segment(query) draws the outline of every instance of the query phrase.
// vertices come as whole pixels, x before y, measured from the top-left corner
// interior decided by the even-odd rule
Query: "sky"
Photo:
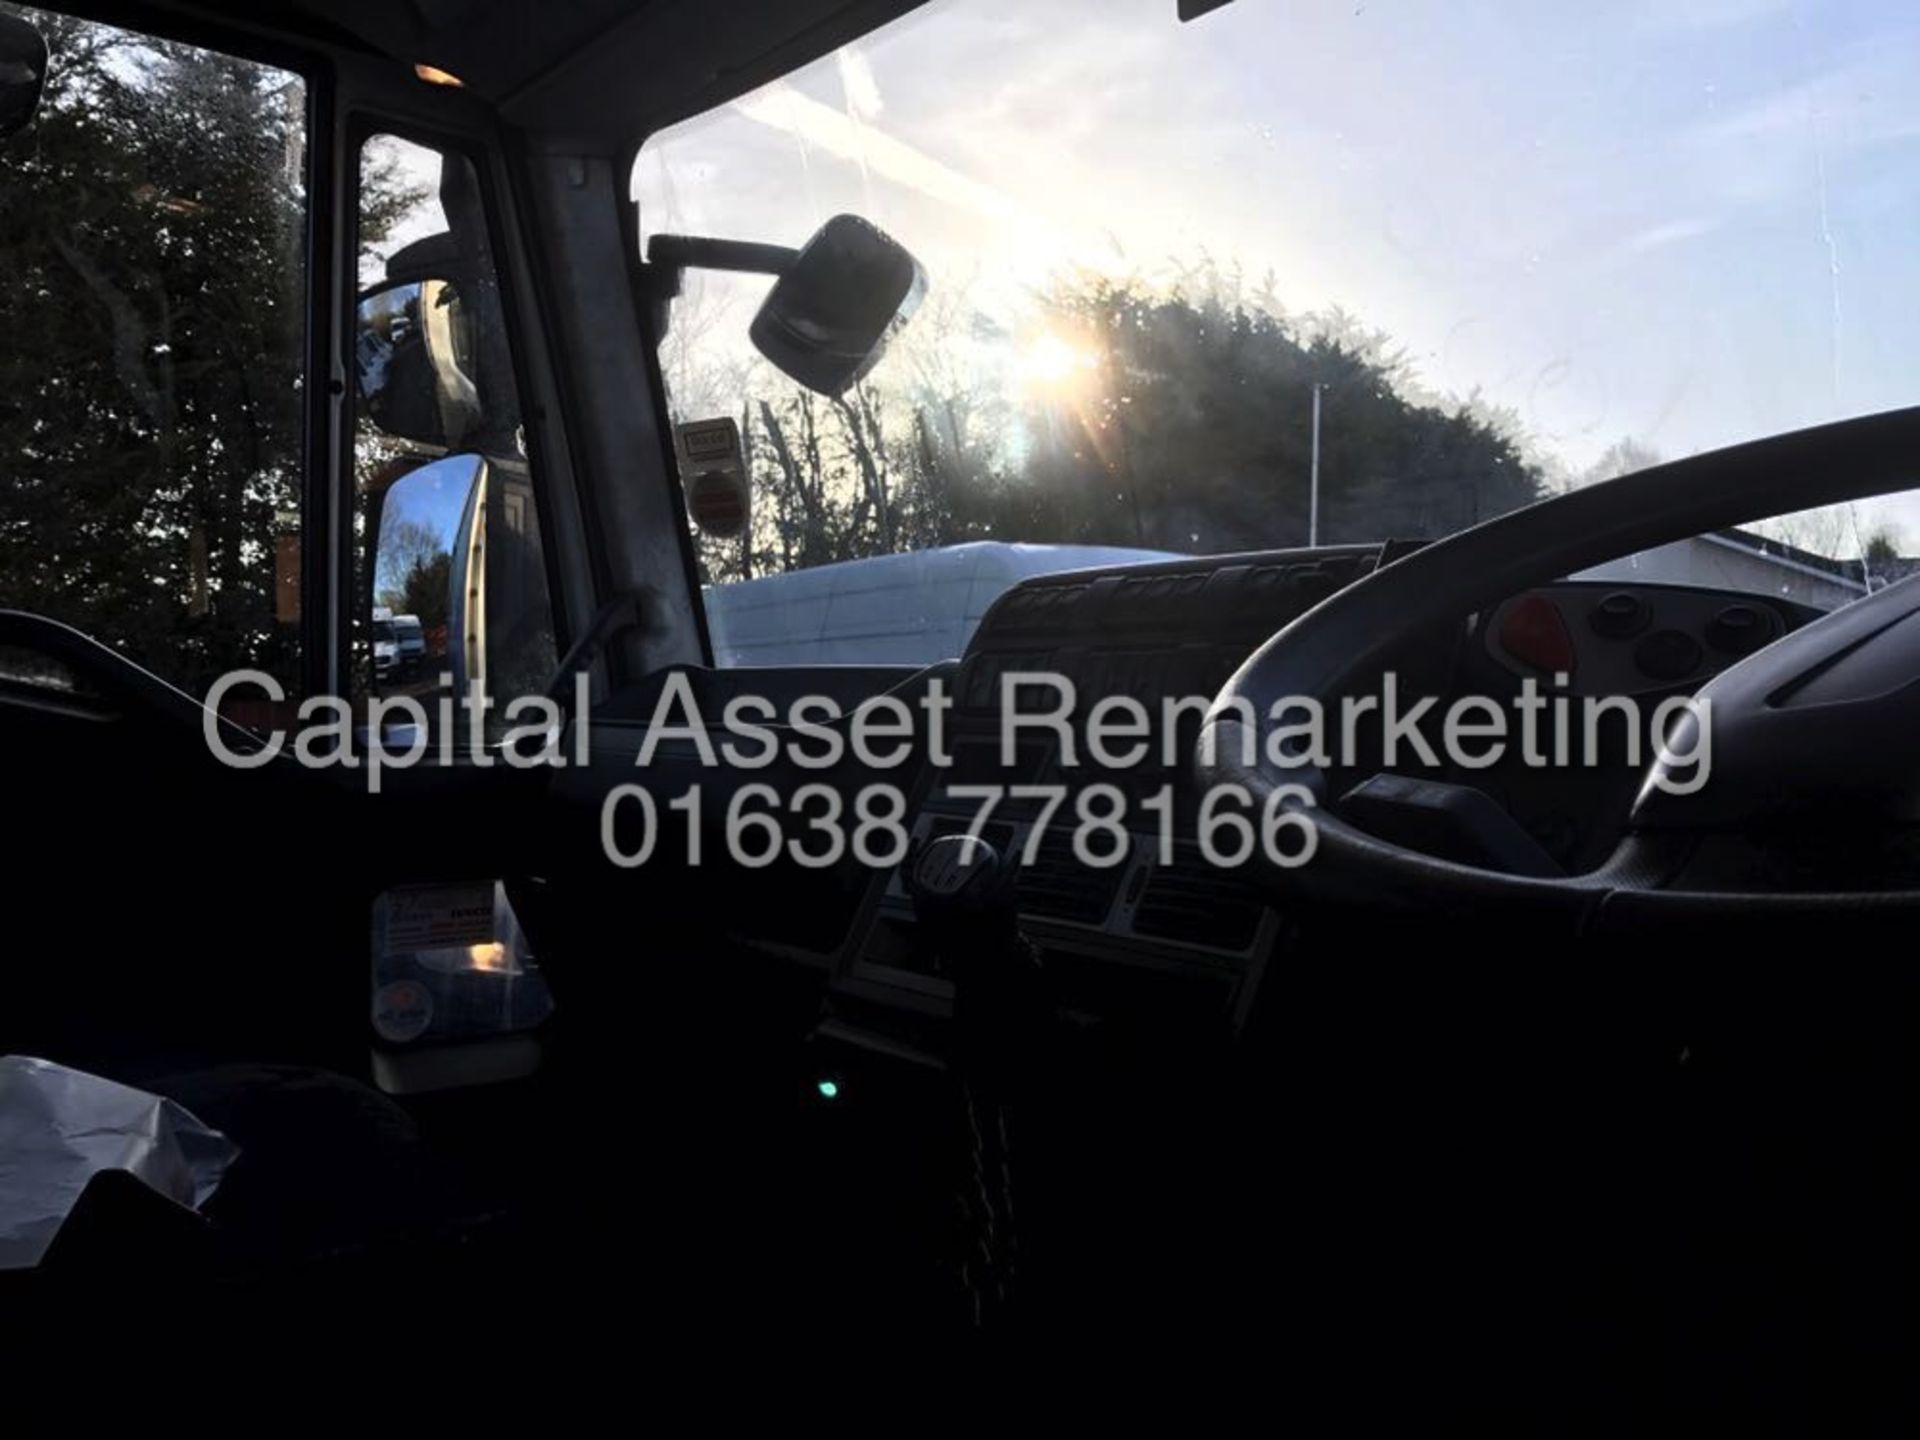
[[[377,579],[381,589],[400,589],[405,583],[405,574],[386,562],[410,563],[412,555],[394,540],[398,527],[404,523],[422,526],[438,540],[442,550],[456,551],[460,521],[480,460],[474,455],[453,455],[409,471],[386,492],[381,515],[381,537],[377,549],[382,561]]]
[[[1051,274],[1078,267],[1163,276],[1205,258],[1272,282],[1290,312],[1339,307],[1403,345],[1425,387],[1513,409],[1534,449],[1576,475],[1625,438],[1670,457],[1920,400],[1920,7],[1909,0],[1584,0],[1239,0],[1186,26],[1175,22],[1175,0],[938,0],[859,43],[646,145],[633,176],[644,228],[799,243],[828,215],[850,209],[879,222],[924,260],[932,281],[1006,324],[1015,377],[1034,346],[1019,317]],[[1868,522],[1891,518],[1920,549],[1920,502],[1904,497],[1865,506]],[[726,280],[712,287],[743,306],[717,345],[742,341],[756,281]]]

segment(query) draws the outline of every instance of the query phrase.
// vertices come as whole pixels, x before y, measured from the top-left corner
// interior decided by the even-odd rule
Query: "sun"
[[[1053,331],[1041,331],[1024,347],[1016,363],[1016,373],[1023,386],[1031,391],[1069,398],[1085,389],[1097,371],[1099,364],[1098,352],[1075,344]]]

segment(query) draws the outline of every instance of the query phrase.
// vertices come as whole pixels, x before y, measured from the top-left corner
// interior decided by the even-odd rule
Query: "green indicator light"
[[[836,1099],[840,1091],[837,1083],[830,1079],[822,1079],[816,1083],[818,1092],[824,1099],[831,1100]]]

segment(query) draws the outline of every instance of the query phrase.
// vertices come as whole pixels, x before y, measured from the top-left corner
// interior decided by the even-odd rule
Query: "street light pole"
[[[1309,547],[1317,547],[1319,543],[1319,489],[1320,443],[1323,383],[1315,382],[1312,387],[1312,417],[1310,477]]]

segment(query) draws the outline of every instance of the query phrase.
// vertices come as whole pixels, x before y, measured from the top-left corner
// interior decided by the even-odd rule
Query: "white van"
[[[1034,575],[1178,557],[1170,552],[1120,547],[981,541],[924,551],[879,556],[707,587],[703,596],[716,662],[728,666],[820,664],[927,664],[962,655],[970,635],[993,602],[1016,583]]]
[[[408,674],[416,673],[422,668],[426,654],[426,644],[424,628],[418,616],[408,614],[393,616],[391,621],[397,646],[397,662],[401,671]]]
[[[400,668],[401,654],[398,630],[390,608],[375,607],[372,612],[372,649],[375,677],[383,679],[393,676]]]

